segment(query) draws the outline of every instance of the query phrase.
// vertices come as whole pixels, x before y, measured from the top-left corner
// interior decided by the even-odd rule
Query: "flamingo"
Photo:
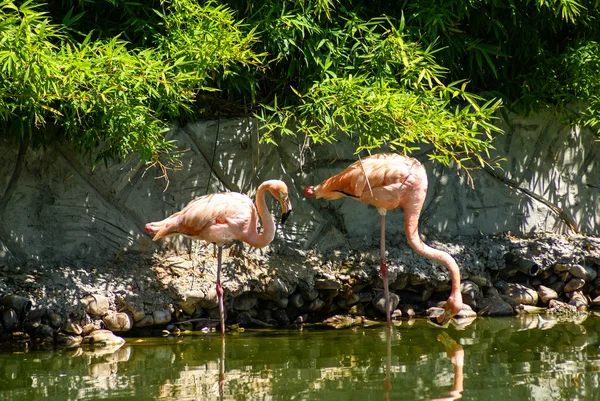
[[[195,199],[188,203],[186,207],[163,220],[145,224],[145,231],[154,235],[153,241],[169,236],[182,235],[195,240],[203,240],[218,245],[218,258],[216,284],[220,315],[221,335],[225,333],[224,316],[223,291],[220,277],[223,246],[233,240],[240,240],[254,247],[262,248],[271,243],[275,235],[275,225],[272,216],[268,210],[265,199],[265,193],[268,192],[281,204],[282,212],[281,224],[284,224],[292,209],[286,184],[278,180],[269,180],[264,182],[258,187],[256,195],[256,207],[247,195],[235,192],[217,193],[206,195]],[[257,212],[261,219],[263,230],[259,235],[257,228]]]
[[[462,296],[460,290],[460,270],[454,258],[446,252],[428,246],[421,240],[418,230],[418,221],[428,188],[426,170],[417,159],[393,153],[381,153],[367,157],[352,164],[340,173],[325,180],[316,186],[309,186],[304,189],[304,196],[309,197],[324,198],[330,200],[348,197],[377,208],[380,216],[380,270],[383,278],[387,323],[390,328],[391,322],[390,300],[388,278],[388,270],[385,253],[385,219],[387,211],[400,207],[404,209],[405,217],[405,231],[409,245],[420,255],[440,263],[448,269],[451,279],[451,292],[442,311],[429,317],[440,325],[444,325],[462,309]]]

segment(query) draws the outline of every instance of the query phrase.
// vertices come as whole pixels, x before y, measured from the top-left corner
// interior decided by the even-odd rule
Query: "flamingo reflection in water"
[[[429,401],[452,401],[462,398],[464,376],[463,372],[464,360],[464,348],[448,335],[447,332],[443,332],[437,336],[437,340],[443,344],[447,355],[454,367],[454,377],[453,386],[447,395],[437,398],[432,399]],[[386,329],[386,366],[384,382],[384,400],[389,401],[392,388],[390,376],[391,368],[391,331]]]
[[[454,381],[452,390],[445,396],[431,400],[433,401],[454,400],[462,398],[463,388],[463,382],[464,378],[463,374],[464,358],[464,348],[449,336],[446,332],[442,332],[436,339],[444,345],[447,355],[454,367]]]

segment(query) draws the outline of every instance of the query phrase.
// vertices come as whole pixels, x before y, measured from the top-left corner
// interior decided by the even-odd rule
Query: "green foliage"
[[[501,107],[524,113],[548,107],[584,104],[584,111],[573,111],[573,121],[596,129],[600,120],[600,27],[597,0],[447,0],[426,0],[397,2],[366,0],[351,3],[329,0],[193,1],[70,0],[55,2],[0,0],[0,123],[5,133],[41,145],[64,139],[106,161],[137,153],[144,161],[157,162],[174,153],[176,145],[165,138],[164,132],[170,123],[219,116],[256,115],[262,123],[264,142],[278,143],[281,134],[305,136],[305,143],[333,143],[340,134],[353,137],[357,151],[389,147],[408,153],[425,143],[432,159],[466,168],[486,163],[491,138],[499,131],[492,123]]]
[[[12,1],[0,2],[0,60],[2,79],[0,83],[0,118],[6,132],[35,143],[48,143],[63,138],[77,145],[81,150],[95,153],[98,160],[114,160],[136,153],[145,161],[158,162],[161,156],[169,156],[176,145],[163,136],[170,120],[183,117],[192,110],[196,92],[203,89],[214,73],[226,75],[228,66],[233,63],[254,63],[255,57],[250,48],[254,37],[240,30],[240,25],[224,7],[201,7],[191,1],[175,0],[170,4],[179,11],[156,13],[165,34],[155,39],[156,46],[149,48],[134,47],[117,36],[92,39],[93,31],[79,40],[51,21],[38,5],[28,1],[17,7]],[[64,17],[72,23],[79,19],[69,12]]]

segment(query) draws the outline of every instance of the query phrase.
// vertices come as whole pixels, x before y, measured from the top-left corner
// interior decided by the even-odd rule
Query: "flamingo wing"
[[[315,194],[318,198],[323,197],[330,200],[348,196],[363,200],[376,197],[377,194],[385,194],[393,185],[403,183],[411,173],[413,165],[420,165],[420,163],[414,159],[401,155],[389,153],[383,153],[367,157],[354,163],[349,166],[342,172],[324,181],[315,188]]]
[[[200,197],[193,200],[180,211],[167,218],[161,229],[156,234],[155,239],[170,235],[180,234],[195,239],[201,239],[209,242],[224,243],[240,238],[248,227],[256,223],[256,211],[249,197],[238,193],[217,193]]]

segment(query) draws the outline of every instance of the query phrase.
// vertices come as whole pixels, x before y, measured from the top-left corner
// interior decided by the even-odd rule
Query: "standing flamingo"
[[[224,316],[223,291],[220,279],[223,246],[233,240],[240,240],[254,247],[264,247],[271,243],[275,234],[275,224],[266,204],[265,195],[267,191],[281,204],[282,212],[281,225],[285,222],[291,212],[292,208],[286,184],[278,180],[271,180],[263,182],[258,188],[256,195],[256,208],[247,195],[233,192],[209,194],[193,200],[183,209],[161,221],[145,224],[145,230],[151,234],[155,234],[153,241],[164,237],[178,235],[183,235],[192,239],[215,243],[218,247],[218,259],[216,285],[220,314],[221,334],[225,333]],[[257,210],[262,222],[263,230],[259,235],[257,228]]]
[[[346,196],[376,207],[380,215],[380,268],[383,279],[387,321],[390,328],[391,318],[388,278],[388,271],[385,254],[385,218],[387,211],[400,207],[404,208],[405,218],[405,231],[409,245],[419,254],[442,264],[448,269],[451,277],[451,293],[442,312],[434,317],[438,324],[444,325],[462,309],[462,298],[460,290],[460,273],[458,265],[452,256],[445,252],[428,246],[421,240],[418,230],[418,220],[427,192],[427,177],[426,170],[420,162],[413,158],[391,153],[382,153],[367,157],[352,164],[342,172],[327,179],[316,186],[309,186],[304,189],[305,196],[335,200]]]

